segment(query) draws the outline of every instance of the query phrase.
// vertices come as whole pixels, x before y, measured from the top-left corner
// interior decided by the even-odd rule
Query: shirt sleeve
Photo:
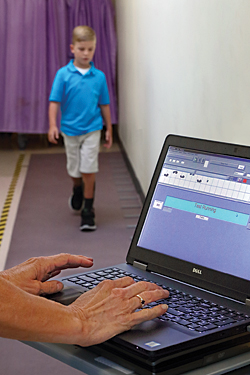
[[[103,80],[100,91],[99,101],[99,105],[105,105],[110,104],[110,101],[108,88],[106,78],[104,74],[103,76]]]
[[[49,101],[60,102],[62,101],[64,84],[63,75],[61,69],[56,73],[56,75],[54,79],[50,95],[49,100]]]

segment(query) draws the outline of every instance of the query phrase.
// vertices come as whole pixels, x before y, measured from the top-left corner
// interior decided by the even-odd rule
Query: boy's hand
[[[57,127],[55,126],[49,128],[48,137],[49,142],[56,144],[58,143],[59,136],[59,132]]]
[[[106,105],[100,105],[100,107],[103,119],[106,126],[105,138],[106,144],[105,142],[104,147],[110,148],[112,145],[112,128],[111,117],[110,108],[108,104]]]
[[[105,137],[106,144],[105,142],[104,147],[109,148],[107,149],[111,148],[112,144],[112,133],[108,130],[106,130]]]

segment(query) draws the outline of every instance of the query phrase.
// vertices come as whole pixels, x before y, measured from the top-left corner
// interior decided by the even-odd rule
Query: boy
[[[87,26],[78,26],[73,30],[72,43],[70,46],[71,51],[74,55],[74,60],[71,60],[69,64],[60,69],[57,73],[53,84],[50,96],[49,113],[49,127],[48,138],[50,142],[57,143],[59,135],[59,131],[56,124],[57,113],[61,107],[61,130],[65,145],[67,160],[67,171],[73,182],[73,194],[70,198],[69,205],[75,211],[80,211],[84,201],[84,206],[81,212],[81,221],[80,230],[87,231],[96,229],[95,220],[95,215],[93,206],[95,183],[95,173],[98,172],[98,158],[101,130],[103,126],[103,119],[106,126],[105,138],[106,142],[105,146],[110,148],[112,144],[112,128],[109,104],[109,95],[106,80],[104,73],[94,67],[92,60],[95,52],[96,42],[96,36],[94,30]]]

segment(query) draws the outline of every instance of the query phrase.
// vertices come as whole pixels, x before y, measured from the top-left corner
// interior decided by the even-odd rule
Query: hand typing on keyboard
[[[60,254],[46,257],[37,257],[31,258],[24,262],[14,267],[0,273],[1,276],[10,281],[18,287],[32,294],[38,295],[45,294],[50,294],[58,292],[63,289],[63,283],[56,280],[48,280],[51,278],[60,274],[61,270],[71,268],[85,267],[87,268],[93,266],[93,259],[83,256],[67,254]]]
[[[136,283],[131,277],[125,277],[115,280],[105,280],[89,291],[85,293],[74,302],[70,306],[82,323],[82,335],[79,336],[80,345],[85,346],[97,344],[102,342],[122,332],[130,329],[135,325],[147,320],[153,319],[163,314],[167,309],[167,305],[163,304],[158,305],[149,309],[141,309],[142,303],[147,304],[157,300],[169,297],[169,292],[154,284],[149,282],[141,281]]]
[[[150,306],[154,301],[163,300],[169,296],[169,292],[157,285],[150,282],[142,281],[135,282],[132,277],[124,277],[121,273],[117,279],[101,281],[99,273],[96,280],[89,276],[93,281],[87,292],[82,295],[71,304],[67,306],[39,296],[40,295],[55,293],[63,289],[63,284],[59,281],[49,279],[59,274],[65,268],[91,267],[93,263],[92,258],[67,254],[60,254],[56,256],[33,258],[10,269],[0,272],[0,297],[1,301],[0,314],[0,336],[20,340],[72,344],[88,346],[102,342],[121,332],[128,330],[135,325],[162,315],[166,312],[168,306],[164,303],[154,306]],[[89,282],[81,278],[79,282]],[[148,305],[152,308],[142,308]],[[98,280],[98,285],[94,282]]]

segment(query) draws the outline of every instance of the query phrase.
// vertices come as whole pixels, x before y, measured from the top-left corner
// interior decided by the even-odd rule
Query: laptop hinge
[[[250,298],[246,298],[245,303],[247,306],[250,306]]]
[[[147,269],[147,264],[142,263],[137,261],[134,261],[133,263],[133,267],[134,266],[139,269],[146,271]]]

